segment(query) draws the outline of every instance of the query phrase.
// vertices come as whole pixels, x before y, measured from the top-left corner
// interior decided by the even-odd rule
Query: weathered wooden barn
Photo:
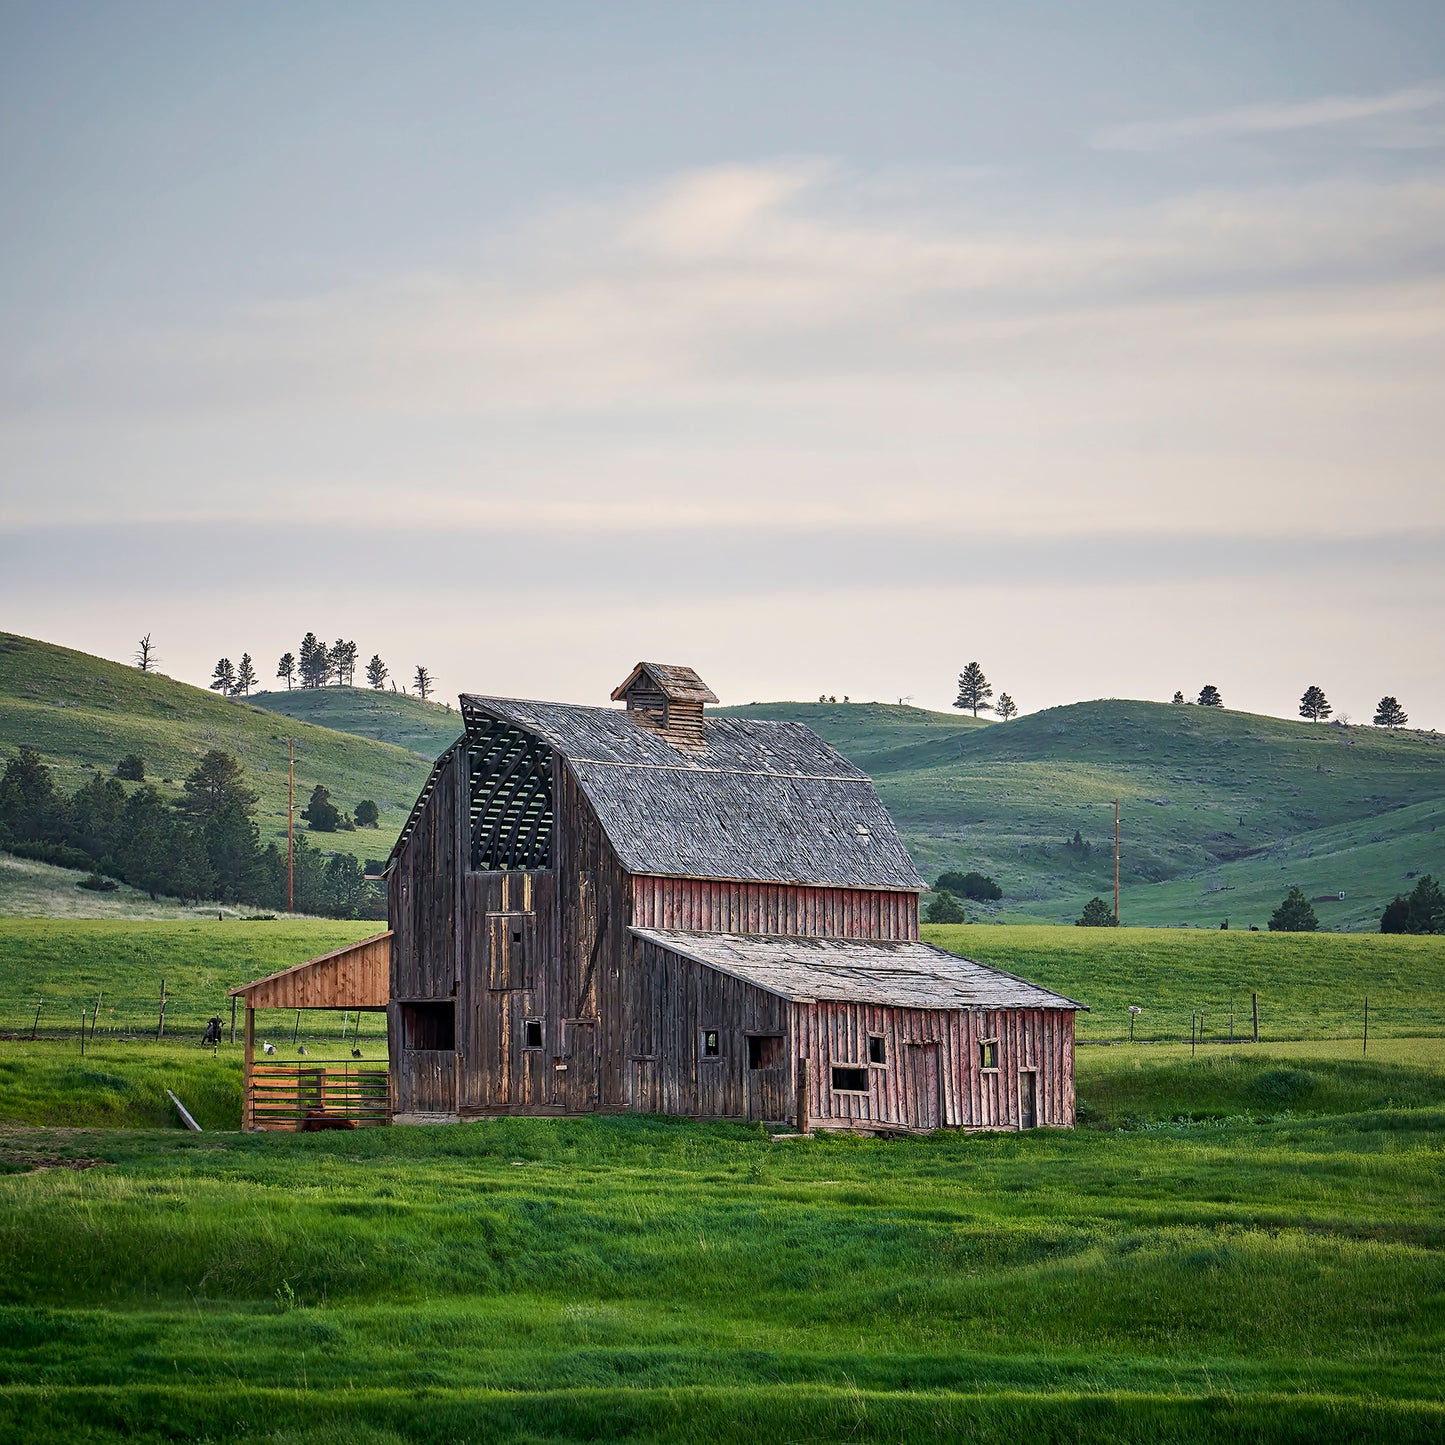
[[[868,777],[803,725],[705,715],[716,699],[690,668],[640,663],[613,695],[621,709],[463,695],[464,734],[437,762],[387,864],[391,961],[388,1015],[393,1116],[637,1111],[858,1130],[1009,1129],[1074,1123],[1073,1000],[919,942],[918,901],[925,886]]]

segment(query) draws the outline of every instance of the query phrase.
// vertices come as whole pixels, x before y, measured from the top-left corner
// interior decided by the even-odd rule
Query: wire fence
[[[226,995],[182,989],[147,996],[97,994],[86,999],[70,993],[0,998],[0,1041],[45,1040],[80,1042],[83,1030],[86,1042],[119,1041],[161,1041],[201,1043],[212,1019],[218,1021],[221,1042],[243,1042],[245,1004]],[[276,1046],[333,1042],[351,1047],[386,1042],[386,1014],[369,1010],[307,1010],[261,1010],[255,1018],[258,1052],[266,1041]]]

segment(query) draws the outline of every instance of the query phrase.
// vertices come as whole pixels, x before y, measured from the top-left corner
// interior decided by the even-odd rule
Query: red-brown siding
[[[643,876],[632,878],[634,925],[639,927],[748,934],[918,940],[918,894],[891,890],[863,890]]]

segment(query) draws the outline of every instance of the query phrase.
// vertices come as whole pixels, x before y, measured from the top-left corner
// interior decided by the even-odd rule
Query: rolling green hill
[[[1059,707],[1001,724],[883,704],[758,704],[722,712],[804,722],[870,772],[922,869],[930,879],[946,868],[978,868],[1000,881],[1006,898],[981,912],[986,917],[1072,922],[1087,897],[1112,892],[1112,799],[1122,802],[1122,916],[1133,923],[1261,926],[1291,883],[1333,901],[1316,905],[1323,927],[1343,929],[1373,928],[1385,903],[1421,872],[1445,873],[1445,738],[1424,732],[1312,724],[1218,709],[1108,699]],[[1088,851],[1067,846],[1077,829]]]
[[[0,632],[0,758],[12,757],[22,744],[36,748],[55,769],[58,785],[69,793],[95,768],[109,772],[123,755],[136,751],[145,759],[147,777],[168,794],[178,794],[180,782],[209,748],[221,748],[240,757],[252,787],[260,794],[257,816],[263,843],[286,838],[287,734],[297,739],[296,791],[298,816],[316,782],[326,784],[338,806],[349,811],[363,798],[372,798],[381,808],[380,828],[308,836],[323,851],[345,851],[363,860],[386,856],[428,773],[428,762],[404,748],[303,722],[287,723],[273,711],[80,652]]]
[[[405,748],[432,762],[455,741],[461,730],[461,721],[453,704],[424,701],[406,694],[355,687],[329,686],[253,694],[251,703],[291,718]]]

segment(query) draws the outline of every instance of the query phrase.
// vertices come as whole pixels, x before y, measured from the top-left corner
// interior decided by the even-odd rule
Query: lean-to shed
[[[868,777],[803,725],[706,715],[714,696],[690,668],[640,662],[614,694],[619,709],[463,695],[464,734],[437,762],[388,861],[391,1087],[396,1117],[630,1110],[856,1129],[1011,1128],[1073,1124],[1073,1000],[919,942],[918,897],[925,886]]]

